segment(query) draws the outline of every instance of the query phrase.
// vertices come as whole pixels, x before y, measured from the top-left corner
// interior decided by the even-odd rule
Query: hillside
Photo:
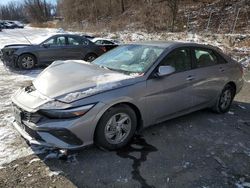
[[[100,30],[119,31],[126,29],[133,30],[145,30],[149,32],[169,31],[180,32],[190,31],[195,32],[230,33],[250,33],[250,0],[185,0],[177,1],[178,11],[174,17],[174,27],[172,30],[173,17],[172,10],[168,3],[172,1],[158,0],[140,0],[136,2],[129,0],[124,0],[124,11],[120,12],[120,8],[115,1],[109,1],[115,3],[109,4],[105,4],[106,1],[100,2],[96,0],[96,5],[93,11],[91,4],[85,5],[71,0],[73,4],[71,5],[67,4],[65,0],[60,1],[65,6],[61,6],[61,14],[64,19],[61,23],[61,27],[74,28],[92,31]],[[85,14],[80,10],[86,10],[86,6],[89,6],[88,12]],[[76,9],[77,3],[79,4]]]

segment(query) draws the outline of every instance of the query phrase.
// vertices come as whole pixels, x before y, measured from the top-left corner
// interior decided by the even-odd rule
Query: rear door
[[[191,52],[189,48],[178,48],[173,51],[168,55],[166,57],[158,66],[165,65],[170,65],[176,68],[176,72],[170,75],[164,77],[158,78],[151,78],[147,80],[147,103],[149,111],[149,117],[151,117],[151,123],[155,123],[163,121],[169,117],[169,116],[189,110],[189,108],[193,106],[192,99],[191,101],[193,92],[192,87],[193,78],[191,73],[192,69],[191,60]]]
[[[87,51],[88,43],[89,45],[87,38],[85,41],[83,38],[75,36],[67,36],[67,45],[66,47],[67,51],[65,51],[67,54],[67,59],[83,59]]]
[[[211,49],[194,47],[193,49],[192,47],[192,53],[194,61],[194,68],[192,72],[192,76],[193,75],[195,79],[193,85],[193,89],[192,100],[194,105],[196,106],[201,105],[205,105],[216,100],[216,99],[218,95],[221,91],[224,86],[226,79],[224,72],[226,71],[226,67],[224,64],[227,62],[224,60],[219,58],[217,54],[212,50]]]

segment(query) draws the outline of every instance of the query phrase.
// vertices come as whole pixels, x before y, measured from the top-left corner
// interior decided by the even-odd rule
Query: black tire
[[[137,118],[135,112],[129,106],[125,105],[120,105],[118,106],[112,107],[105,112],[99,121],[99,122],[96,128],[94,141],[95,139],[95,144],[101,148],[104,148],[109,150],[113,150],[121,148],[128,144],[135,132],[137,124]],[[119,133],[116,133],[116,136],[115,134],[112,141],[112,137],[108,138],[107,131],[108,131],[119,132],[118,127],[119,127],[118,123],[113,127],[108,123],[113,121],[111,119],[115,117],[115,119],[120,116],[119,115],[125,119],[126,115],[130,118],[123,123],[128,127],[130,121],[131,124],[130,129],[126,134],[126,131],[125,131],[123,139],[121,139],[119,143],[115,142],[116,138]],[[121,127],[119,128],[122,133],[123,129]],[[114,130],[110,129],[115,129],[115,131]]]
[[[28,54],[24,54],[18,57],[18,59],[17,64],[20,69],[28,70],[34,68],[36,64],[36,59],[34,55]]]
[[[98,57],[97,55],[93,53],[90,53],[86,55],[84,59],[84,60],[88,62],[92,62],[94,60]]]
[[[219,113],[224,113],[228,112],[231,106],[231,104],[234,98],[235,94],[235,90],[231,85],[227,84],[223,89],[215,104],[212,109],[214,112]]]

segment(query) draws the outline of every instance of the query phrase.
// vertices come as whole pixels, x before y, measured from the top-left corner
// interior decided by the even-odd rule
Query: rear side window
[[[78,38],[74,37],[68,37],[68,44],[71,45],[80,45],[80,40]]]
[[[194,50],[195,54],[195,57],[197,65],[198,68],[205,67],[213,65],[215,65],[219,62],[218,61],[215,55],[212,50],[202,49],[196,49]]]
[[[215,52],[216,58],[217,56],[217,60],[218,62],[216,63],[223,64],[227,63],[227,61],[223,58],[225,57],[222,57],[219,53]]]
[[[113,44],[111,41],[103,40],[102,44],[111,45]]]
[[[190,50],[188,49],[176,49],[167,56],[162,65],[168,65],[173,66],[176,70],[176,72],[180,72],[188,70],[192,69],[191,68],[191,63]]]
[[[89,45],[89,40],[85,38],[83,38],[82,41],[82,45]]]
[[[95,44],[100,45],[102,45],[102,40],[97,40],[95,43]]]

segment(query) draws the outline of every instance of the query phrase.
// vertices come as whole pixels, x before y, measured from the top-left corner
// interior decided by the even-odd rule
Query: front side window
[[[106,53],[95,60],[92,63],[102,67],[106,68],[127,74],[138,73],[145,73],[152,65],[162,53],[163,52],[165,48],[161,47],[154,46],[148,45],[125,45],[116,48],[113,50]]]
[[[62,46],[66,45],[66,41],[64,36],[58,36],[60,37],[55,37],[51,38],[44,42],[44,44],[46,44],[52,46]]]
[[[166,59],[164,61],[162,65],[169,65],[175,68],[176,70],[176,72],[180,72],[188,70],[192,69],[191,68],[191,63],[190,50],[188,49],[176,49],[168,55]]]
[[[216,65],[217,63],[217,59],[214,53],[210,50],[199,49],[195,49],[195,57],[197,65],[198,68],[205,67],[213,65]]]

